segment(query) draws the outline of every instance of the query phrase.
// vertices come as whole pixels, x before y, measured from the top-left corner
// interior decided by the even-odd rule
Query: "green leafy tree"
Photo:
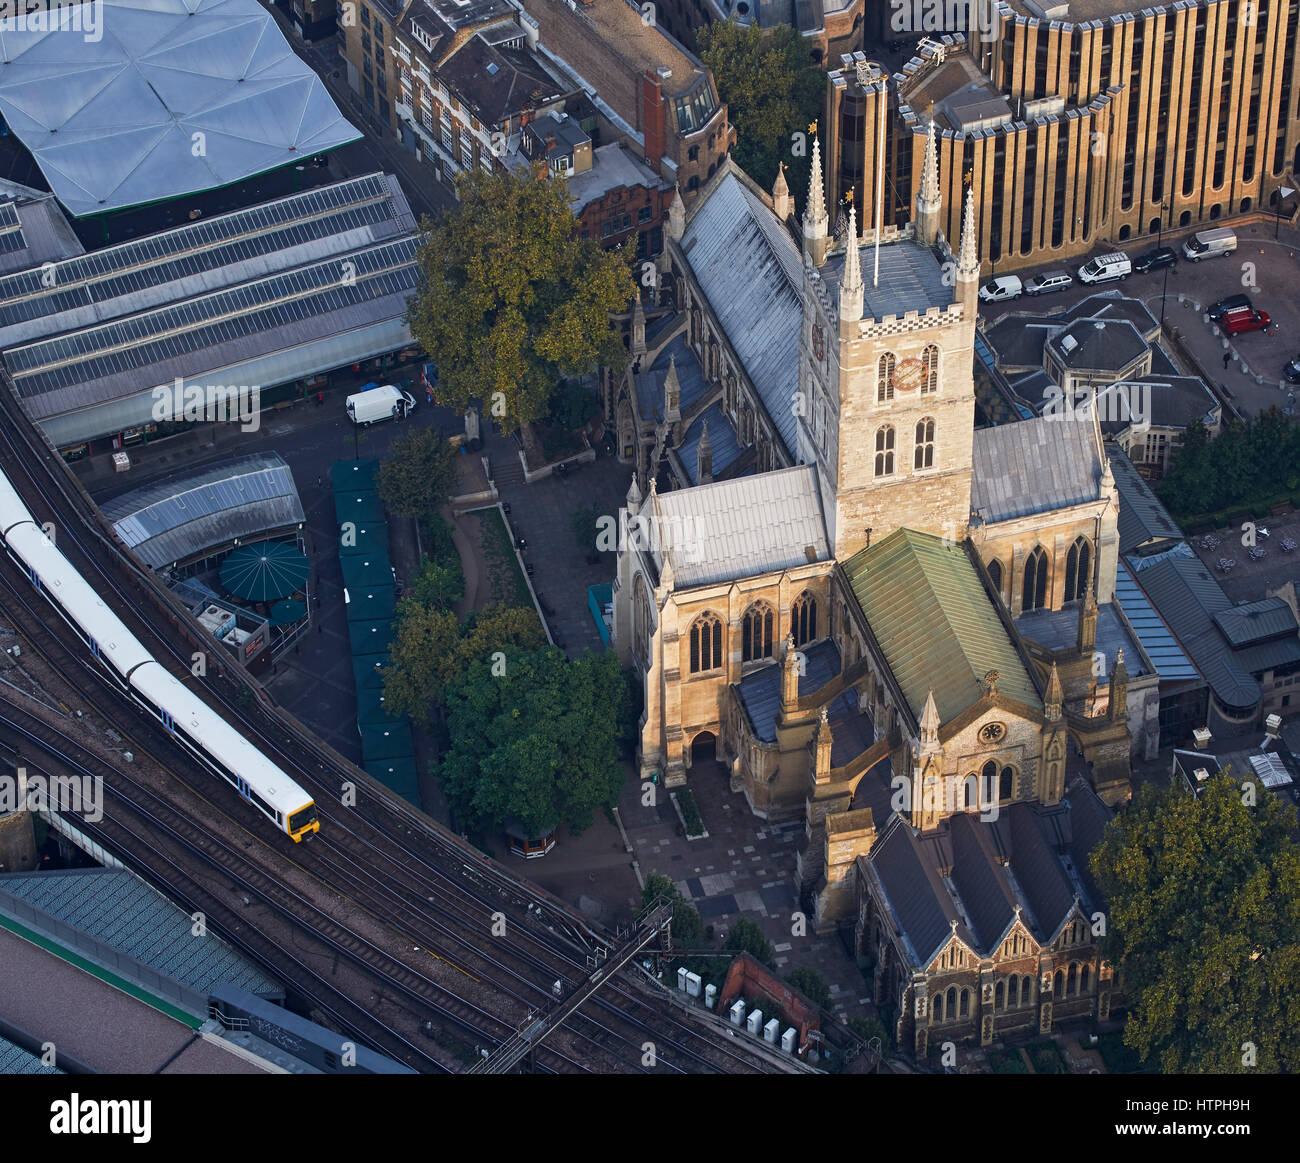
[[[821,1009],[829,1007],[831,999],[831,992],[823,977],[814,969],[803,967],[795,969],[787,978],[788,983]]]
[[[605,540],[614,540],[614,536],[600,540],[602,529],[600,522],[604,515],[597,508],[588,506],[577,510],[571,515],[571,526],[574,538],[580,551],[585,555],[592,555],[598,553],[612,553],[613,549],[598,549],[598,545],[603,545]]]
[[[390,453],[382,460],[376,487],[386,510],[395,516],[428,520],[436,517],[455,484],[457,472],[457,451],[436,429],[424,428],[414,430],[393,443]]]
[[[1091,860],[1100,889],[1110,904],[1102,956],[1119,967],[1130,1006],[1124,1042],[1162,1073],[1280,1073],[1300,1068],[1300,996],[1294,987],[1300,970],[1300,851],[1295,842],[1296,812],[1254,781],[1243,784],[1221,772],[1195,797],[1180,789],[1142,788],[1130,807],[1110,823]]]
[[[553,390],[548,403],[548,422],[557,427],[569,430],[575,430],[583,427],[597,409],[596,396],[578,380],[564,380]]]
[[[453,657],[460,643],[460,628],[454,614],[448,610],[422,604],[410,598],[404,598],[397,606],[392,642],[390,646],[391,662],[382,671],[386,704],[394,715],[407,715],[426,726],[431,725],[433,708],[441,699],[446,679],[448,659]]]
[[[696,949],[704,947],[706,943],[704,925],[699,913],[686,899],[671,878],[657,873],[653,873],[646,878],[642,893],[642,907],[648,907],[660,899],[666,899],[672,906],[672,932],[674,944],[683,949]]]
[[[564,180],[475,171],[457,178],[458,206],[438,222],[424,222],[428,240],[419,253],[422,280],[407,309],[411,332],[438,366],[439,378],[434,390],[439,403],[463,412],[474,399],[484,399],[488,415],[531,440],[531,423],[547,415],[552,389],[562,377],[583,374],[598,362],[621,364],[626,357],[621,341],[609,326],[609,314],[625,309],[634,292],[629,256],[603,251],[594,240],[580,238]]]
[[[772,949],[759,926],[745,917],[740,917],[730,927],[725,944],[725,949],[738,953],[747,953],[765,965],[772,966]]]
[[[475,659],[445,690],[450,746],[437,763],[436,774],[461,824],[474,831],[495,830],[514,817],[533,835],[564,821],[577,833],[590,825],[597,809],[615,804],[625,773],[619,761],[616,730],[620,685],[618,661],[612,653],[592,654],[570,661],[554,647],[525,653],[512,648],[491,659]]]
[[[465,579],[458,556],[454,562],[439,562],[426,557],[421,560],[420,569],[411,582],[406,597],[418,604],[432,609],[449,610],[464,597]]]
[[[792,172],[786,177],[792,191],[806,191],[811,143],[807,135],[809,123],[821,118],[826,75],[812,62],[808,46],[798,32],[786,24],[763,30],[756,21],[747,27],[729,19],[707,25],[696,32],[701,57],[714,74],[721,98],[726,104],[737,138],[733,156],[742,169],[761,185],[770,188],[776,179],[778,162],[783,161]],[[807,152],[793,152],[794,134],[803,134]]]

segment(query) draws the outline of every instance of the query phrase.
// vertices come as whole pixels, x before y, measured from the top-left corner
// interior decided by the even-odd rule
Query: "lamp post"
[[[1162,202],[1160,208],[1161,212],[1158,221],[1158,227],[1157,250],[1161,246],[1163,226],[1163,221],[1164,215],[1168,212],[1170,208],[1168,203]]]
[[[1167,284],[1170,268],[1167,264],[1164,269],[1164,275],[1162,292],[1161,316],[1160,321],[1161,333],[1163,337],[1163,328],[1165,316],[1167,289]]]

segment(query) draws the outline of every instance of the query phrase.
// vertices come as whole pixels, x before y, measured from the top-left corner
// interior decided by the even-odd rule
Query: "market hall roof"
[[[227,186],[359,139],[362,135],[344,119],[315,71],[293,51],[271,15],[254,0],[103,0],[53,12],[77,15],[82,28],[7,28],[0,32],[0,115],[33,157],[60,203],[76,218]]]

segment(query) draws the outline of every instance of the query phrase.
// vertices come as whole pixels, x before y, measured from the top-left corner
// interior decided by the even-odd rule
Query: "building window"
[[[1026,561],[1024,569],[1024,587],[1022,603],[1022,610],[1029,611],[1043,608],[1046,603],[1047,567],[1046,555],[1041,547],[1036,547],[1031,553]]]
[[[652,208],[649,206],[643,206],[638,211],[638,223],[643,224],[650,221],[652,217]]]
[[[366,56],[363,60],[363,76],[368,79],[373,79],[373,66],[370,58]]]
[[[874,476],[879,477],[893,475],[894,469],[895,429],[891,426],[885,426],[877,430],[875,440],[875,463]]]
[[[791,611],[792,626],[791,631],[796,646],[801,646],[817,637],[817,604],[814,596],[805,592],[793,603]]]
[[[1014,781],[1015,773],[1013,768],[1005,765],[1000,774],[998,796],[1000,803],[1011,800],[1014,790]]]
[[[694,145],[688,148],[688,161],[693,162],[697,161],[699,156],[699,147]]]
[[[755,603],[746,612],[743,619],[742,636],[743,640],[742,658],[745,662],[772,657],[773,641],[774,617],[772,607],[766,603]]]
[[[364,4],[361,5],[361,21],[363,28],[369,29],[371,26],[371,16],[369,8]]]
[[[722,646],[721,623],[717,616],[709,611],[699,616],[692,625],[690,633],[690,673],[699,673],[716,669],[722,666]]]
[[[372,51],[372,45],[370,33],[363,30],[362,35],[362,45],[363,53],[369,56]]]
[[[922,362],[925,367],[926,377],[921,389],[921,395],[928,395],[937,393],[939,378],[939,350],[937,346],[932,344],[925,348],[922,355]]]
[[[467,131],[462,129],[460,141],[460,150],[461,164],[467,169],[472,167],[473,163],[473,152],[471,139]]]
[[[379,21],[375,21],[372,28],[376,44],[380,50],[384,44],[384,29],[382,25]]]
[[[1089,541],[1083,537],[1078,537],[1071,546],[1067,554],[1064,602],[1083,600],[1091,573],[1091,549]]]
[[[896,359],[893,353],[886,353],[878,360],[878,402],[885,402],[894,398],[893,374],[896,363]]]
[[[916,423],[915,436],[914,469],[927,469],[933,467],[935,423],[934,418],[924,418]]]
[[[994,559],[988,562],[987,567],[991,582],[1000,596],[1002,594],[1003,574],[1003,568],[1001,563],[998,559]]]

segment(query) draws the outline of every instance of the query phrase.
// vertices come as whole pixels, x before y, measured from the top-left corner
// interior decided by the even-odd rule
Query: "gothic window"
[[[996,591],[1001,595],[1003,582],[1003,570],[1001,562],[996,559],[988,561],[987,567],[990,577]]]
[[[1008,987],[1007,991],[1009,1008],[1015,1008],[1020,1004],[1019,995],[1019,977],[1013,976],[1008,979]]]
[[[1078,537],[1067,552],[1064,601],[1068,602],[1082,599],[1085,595],[1088,580],[1091,574],[1091,545],[1085,537]]]
[[[932,1011],[935,1022],[942,1022],[944,1019],[944,998],[941,993],[932,1000]]]
[[[1024,568],[1024,588],[1022,602],[1022,610],[1029,611],[1043,608],[1046,603],[1047,569],[1047,558],[1040,545],[1034,549],[1027,559]]]
[[[762,601],[749,607],[743,618],[743,645],[742,658],[745,662],[772,656],[773,642],[774,614],[771,606]]]
[[[996,761],[990,760],[983,765],[981,772],[981,786],[980,790],[984,798],[984,804],[997,803],[996,796],[998,773]]]
[[[925,469],[933,467],[935,424],[934,419],[926,417],[917,422],[915,430],[915,442],[914,469]]]
[[[1054,976],[1054,992],[1058,998],[1064,996],[1065,984],[1065,975],[1064,970],[1058,970]]]
[[[875,476],[879,477],[893,475],[894,468],[895,429],[891,426],[885,426],[877,430],[875,440]]]
[[[1014,784],[1014,778],[1015,774],[1013,768],[1007,766],[1002,768],[999,781],[998,798],[1001,803],[1012,799]]]
[[[954,985],[947,990],[946,1008],[949,1021],[956,1017],[957,997],[958,991]]]
[[[800,646],[817,638],[817,603],[814,596],[806,592],[796,599],[791,608],[791,632],[796,646]]]
[[[1078,963],[1071,963],[1068,969],[1066,992],[1067,996],[1072,996],[1078,993]]]
[[[644,579],[638,575],[635,588],[634,608],[633,645],[634,653],[643,666],[647,666],[650,658],[649,650],[650,604]]]
[[[995,1010],[1001,1010],[1006,1008],[1006,983],[1001,979],[996,982],[994,1006]]]
[[[896,363],[896,358],[893,353],[886,353],[879,358],[878,365],[878,402],[885,402],[894,398],[893,375]]]
[[[690,673],[699,673],[719,668],[722,664],[722,644],[721,623],[717,616],[710,612],[706,612],[698,617],[692,625],[690,633]]]
[[[960,997],[960,1016],[965,1017],[969,1016],[970,1004],[970,991],[967,989],[962,989]]]
[[[928,395],[937,393],[939,377],[939,350],[937,346],[932,344],[927,346],[922,353],[922,362],[925,368],[926,376],[921,388],[921,395]]]
[[[963,801],[962,806],[963,810],[977,809],[978,805],[978,779],[972,772],[963,781]]]
[[[1089,992],[1090,986],[1090,968],[1087,964],[1083,964],[1080,970],[1079,991],[1085,994]]]

